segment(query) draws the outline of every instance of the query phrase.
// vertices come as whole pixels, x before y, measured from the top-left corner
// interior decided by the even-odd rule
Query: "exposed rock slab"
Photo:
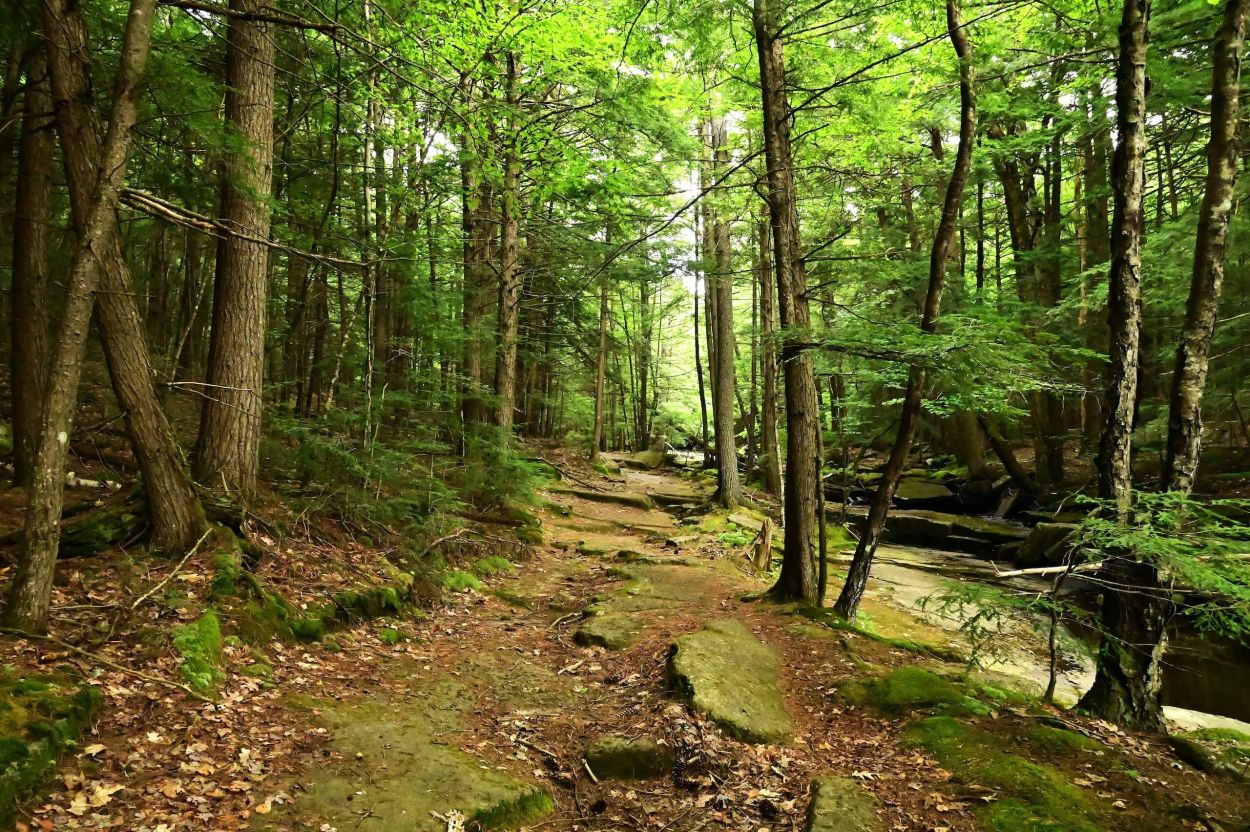
[[[587,763],[599,779],[651,779],[665,777],[671,772],[675,763],[675,749],[647,738],[633,739],[618,735],[608,735],[596,740],[588,749],[585,756]]]
[[[647,510],[652,510],[654,506],[649,497],[644,494],[627,491],[600,491],[568,487],[549,489],[554,492],[571,495],[588,501],[625,506]]]
[[[619,650],[628,647],[642,630],[642,624],[633,616],[611,613],[603,613],[588,618],[574,634],[574,641],[583,646],[599,646],[611,650]]]
[[[739,622],[732,620],[717,620],[708,623],[702,630],[679,638],[671,648],[668,663],[669,684],[677,691],[690,698],[692,705],[734,737],[752,743],[775,743],[785,741],[793,733],[793,724],[785,709],[779,686],[778,662],[775,653]]]
[[[1062,563],[1068,550],[1067,540],[1077,529],[1076,524],[1043,522],[1037,524],[1023,541],[1012,559],[1020,567],[1032,567],[1044,565],[1056,565]]]
[[[814,779],[812,785],[812,797],[808,813],[806,827],[807,832],[877,832],[883,828],[877,814],[879,803],[877,797],[855,781],[844,777],[825,776]]]

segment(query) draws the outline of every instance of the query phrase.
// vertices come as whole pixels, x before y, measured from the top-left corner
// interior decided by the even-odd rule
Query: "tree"
[[[959,143],[949,184],[946,189],[941,217],[931,250],[928,282],[920,327],[921,332],[932,335],[937,328],[949,254],[957,232],[964,189],[970,172],[977,120],[970,44],[961,19],[957,0],[946,0],[946,15],[948,35],[959,61],[960,116]],[[866,588],[875,552],[892,501],[910,452],[923,401],[926,373],[924,366],[914,364],[910,367],[896,436],[870,508],[866,526],[857,545],[843,589],[835,605],[835,611],[848,620],[854,618]]]
[[[714,315],[710,335],[715,348],[711,350],[713,385],[713,414],[717,467],[717,484],[716,499],[723,508],[735,509],[741,500],[736,441],[735,414],[736,385],[731,236],[729,223],[721,218],[716,207],[707,207],[707,220],[711,245],[708,294],[713,300]],[[711,171],[714,178],[728,160],[724,119],[714,118],[707,123],[708,144],[712,162]]]
[[[1111,238],[1112,256],[1108,288],[1111,337],[1106,416],[1097,460],[1100,497],[1110,503],[1121,526],[1132,523],[1132,434],[1137,392],[1142,308],[1141,279],[1146,137],[1146,70],[1149,0],[1126,0],[1119,29],[1119,54],[1116,77],[1117,128],[1118,142],[1113,156],[1114,210]],[[1162,729],[1160,658],[1165,648],[1166,627],[1172,611],[1169,594],[1160,584],[1157,569],[1149,562],[1136,559],[1133,552],[1108,552],[1101,575],[1104,585],[1102,612],[1104,634],[1098,653],[1095,683],[1081,700],[1081,707],[1120,724],[1148,730]]]
[[[118,233],[116,214],[123,185],[131,133],[137,116],[137,102],[149,50],[155,0],[131,0],[113,90],[110,118],[97,164],[98,176],[66,285],[65,304],[49,376],[22,543],[18,555],[18,570],[9,592],[3,620],[6,626],[40,634],[46,630],[59,537],[64,478],[71,426],[95,290],[108,266],[103,260],[116,244],[111,238]],[[72,13],[61,0],[48,0],[44,16],[48,47],[52,55],[51,67],[54,96],[62,103],[69,86],[63,72],[66,62],[59,58],[77,44],[65,38],[77,28],[67,18]],[[67,141],[71,131],[62,129],[62,141]],[[92,124],[76,125],[91,131]]]
[[[52,101],[45,50],[37,50],[29,60],[18,157],[14,215],[11,332],[11,372],[14,484],[29,485],[33,480],[49,353],[48,324],[49,265],[47,228],[50,223],[54,156]]]
[[[271,212],[269,198],[272,191],[275,52],[273,25],[258,15],[267,8],[264,0],[231,0],[227,36],[225,119],[243,145],[223,155],[220,214],[229,232],[218,242],[206,384],[193,470],[198,481],[245,501],[253,499],[257,489],[262,411],[262,394]]]
[[[816,533],[816,491],[818,412],[815,379],[811,358],[802,348],[802,333],[810,323],[795,188],[782,39],[778,35],[780,24],[772,0],[753,0],[753,26],[759,66],[767,179],[767,192],[773,243],[773,266],[776,277],[780,321],[783,329],[780,356],[784,375],[787,430],[784,509],[785,528],[782,571],[773,592],[779,597],[815,601],[818,589],[813,543]]]

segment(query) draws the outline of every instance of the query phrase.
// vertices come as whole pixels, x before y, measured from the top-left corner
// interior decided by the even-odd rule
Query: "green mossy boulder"
[[[673,769],[675,762],[675,749],[646,738],[632,739],[618,735],[608,735],[595,741],[586,751],[586,762],[599,779],[653,779],[667,776]]]
[[[574,634],[574,641],[581,646],[597,646],[612,650],[620,650],[628,647],[642,630],[641,622],[631,616],[622,614],[604,613],[594,615],[586,620]]]
[[[906,666],[871,680],[856,679],[845,683],[839,688],[840,698],[852,704],[870,707],[885,714],[896,715],[918,709],[938,709],[966,713],[987,713],[988,709],[960,685],[929,670],[914,666]]]
[[[670,687],[690,700],[694,708],[722,727],[729,734],[744,741],[756,743],[776,743],[786,741],[793,732],[793,724],[785,709],[779,686],[778,661],[773,650],[761,642],[741,623],[733,620],[718,620],[707,623],[702,630],[679,638],[670,649],[667,668]]]
[[[879,800],[859,783],[848,778],[831,776],[816,778],[812,784],[812,794],[805,827],[808,832],[877,832],[883,828],[877,814],[880,805]]]
[[[1209,728],[1170,735],[1166,740],[1181,760],[1205,773],[1250,781],[1250,735],[1231,729]]]
[[[73,749],[80,736],[89,729],[104,700],[98,689],[81,683],[71,676],[59,673],[24,677],[6,672],[0,675],[0,828],[7,828],[14,822],[16,803],[38,791],[62,754]]]
[[[1053,766],[1033,762],[1011,753],[1012,745],[996,736],[948,716],[935,716],[913,723],[903,734],[904,743],[930,754],[960,782],[992,790],[999,799],[976,810],[982,825],[993,832],[1098,832],[1105,828],[1099,817],[1099,805],[1096,796],[1073,783],[1071,774]]]

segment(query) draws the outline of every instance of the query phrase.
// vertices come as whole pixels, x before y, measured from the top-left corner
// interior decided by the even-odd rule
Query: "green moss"
[[[512,829],[532,824],[554,811],[555,807],[554,800],[544,791],[536,789],[522,793],[519,797],[503,801],[489,808],[477,811],[471,818],[471,823],[478,828],[485,830],[497,830]]]
[[[205,693],[212,691],[224,676],[221,668],[222,636],[219,617],[210,609],[193,622],[175,628],[173,632],[173,645],[182,660],[179,666],[179,671],[192,689]]]
[[[961,782],[988,788],[1000,793],[1000,800],[979,810],[978,814],[987,828],[999,832],[1096,832],[1101,828],[1096,803],[1085,790],[1072,784],[1068,774],[1052,766],[1035,763],[1009,753],[1006,743],[993,735],[946,716],[929,717],[910,726],[903,734],[905,743],[928,752]]]
[[[1025,739],[1031,744],[1055,753],[1072,753],[1086,751],[1094,751],[1104,748],[1101,743],[1081,733],[1067,729],[1054,727],[1046,725],[1040,725],[1032,728],[1025,733]]]
[[[844,684],[840,689],[841,698],[853,704],[868,706],[885,714],[896,715],[917,709],[930,708],[961,714],[983,715],[989,713],[989,708],[970,693],[970,688],[921,667],[905,666],[872,680],[856,679]]]
[[[391,645],[397,644],[404,638],[402,633],[398,629],[390,628],[384,628],[379,631],[379,638],[384,644]]]
[[[474,563],[472,568],[473,572],[482,577],[488,577],[499,573],[508,571],[513,568],[512,563],[504,557],[495,555],[483,558],[478,560]]]
[[[519,594],[509,590],[496,590],[492,593],[502,601],[512,607],[522,609],[531,610],[535,607],[532,601]]]
[[[257,662],[242,668],[241,672],[243,675],[255,678],[268,679],[272,677],[273,669],[271,665],[265,662]]]
[[[461,571],[453,571],[444,576],[442,583],[445,588],[453,592],[464,592],[470,590],[480,590],[482,585],[479,579],[473,575],[469,573]]]
[[[97,688],[81,684],[70,676],[57,674],[35,677],[19,677],[7,669],[0,677],[0,828],[5,828],[13,822],[16,802],[34,793],[52,769],[60,756],[75,747],[76,740],[88,729],[103,700]]]

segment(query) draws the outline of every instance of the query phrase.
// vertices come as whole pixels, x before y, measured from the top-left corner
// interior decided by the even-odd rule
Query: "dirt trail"
[[[412,640],[396,646],[381,674],[342,699],[293,701],[335,737],[284,791],[294,799],[253,820],[254,830],[386,831],[448,829],[452,811],[492,823],[563,830],[803,829],[813,777],[829,774],[852,778],[877,798],[880,830],[977,830],[974,812],[994,795],[958,783],[936,761],[899,741],[906,721],[843,703],[833,693],[846,680],[919,660],[915,654],[875,639],[814,624],[792,609],[742,597],[766,587],[720,539],[724,517],[682,526],[670,512],[643,503],[693,505],[701,499],[700,488],[674,474],[625,470],[617,477],[584,476],[595,488],[572,482],[545,492],[541,514],[546,540],[535,556],[479,593],[461,595],[407,632]],[[673,693],[666,678],[666,659],[675,640],[725,618],[739,623],[777,657],[784,708],[794,724],[790,741],[756,746],[735,741]],[[1134,760],[1129,766],[1114,749],[1081,765],[1099,778],[1098,803],[1125,802],[1113,828],[1199,829],[1181,818],[1162,827],[1148,797],[1167,778],[1187,785],[1199,801],[1208,787],[1198,774]],[[588,746],[608,734],[653,740],[671,749],[675,762],[664,777],[640,781],[598,780],[584,760]],[[909,638],[927,634],[924,624],[900,619],[896,628]],[[1122,748],[1162,756],[1160,748],[1126,738]],[[1009,735],[1013,716],[993,713]],[[1137,777],[1112,776],[1126,767]]]

